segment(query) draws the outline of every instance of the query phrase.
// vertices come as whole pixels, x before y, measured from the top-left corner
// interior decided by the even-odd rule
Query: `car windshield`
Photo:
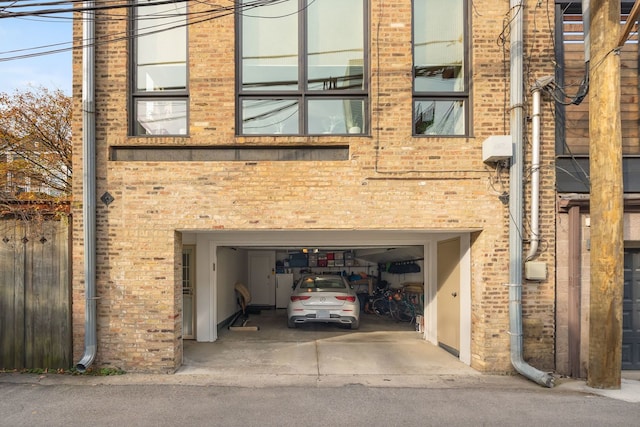
[[[300,288],[313,289],[345,289],[346,287],[343,281],[339,278],[308,277],[303,279],[299,286]]]

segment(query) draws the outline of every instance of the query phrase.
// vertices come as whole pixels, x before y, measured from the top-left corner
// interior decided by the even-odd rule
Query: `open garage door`
[[[456,261],[460,266],[460,314],[453,314],[459,318],[458,327],[460,360],[470,364],[470,276],[469,233],[453,233],[405,231],[325,231],[289,231],[235,232],[231,231],[209,232],[183,232],[183,244],[196,244],[197,264],[196,339],[200,342],[215,342],[219,331],[238,310],[233,285],[238,282],[246,284],[258,298],[257,303],[263,309],[282,309],[283,294],[278,295],[278,284],[287,287],[304,271],[331,272],[346,275],[357,285],[359,293],[369,293],[379,286],[400,287],[408,282],[422,285],[423,325],[420,336],[436,345],[438,341],[438,308],[435,304],[437,291],[437,242],[459,238],[461,257]],[[274,264],[258,262],[250,266],[249,258],[261,258],[272,253]],[[415,263],[420,271],[396,269],[403,263]],[[306,252],[307,265],[296,264],[295,258]],[[253,272],[254,267],[263,271]]]

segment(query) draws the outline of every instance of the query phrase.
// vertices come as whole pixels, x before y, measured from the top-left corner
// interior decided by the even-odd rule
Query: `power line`
[[[111,10],[128,10],[135,8],[191,2],[213,6],[211,9],[174,15],[176,17],[193,17],[184,24],[182,19],[176,20],[176,26],[165,22],[160,29],[153,31],[145,31],[144,34],[124,32],[107,34],[99,37],[92,41],[83,39],[79,44],[74,44],[73,41],[8,51],[0,52],[0,62],[24,59],[66,52],[89,46],[97,46],[131,39],[139,36],[152,34],[171,29],[194,25],[235,14],[244,15],[243,10],[251,10],[259,7],[279,4],[290,0],[255,0],[242,3],[237,1],[229,0],[230,5],[222,6],[202,0],[152,0],[145,3],[134,4],[120,0],[101,2],[110,4],[90,8],[76,7],[53,9],[30,11],[18,14],[5,11],[16,7],[16,3],[29,3],[29,7],[34,4],[27,0],[15,0],[10,2],[0,0],[0,19],[7,18],[45,17],[53,19],[55,14],[64,15],[85,11],[96,11],[100,13],[95,15],[95,22],[99,22],[123,20],[132,20],[128,14],[108,14],[103,12]],[[85,3],[80,0],[37,3],[41,5],[63,4],[76,5]],[[165,20],[172,15],[160,14],[156,18]],[[73,20],[73,16],[57,16],[54,18]],[[12,3],[7,7],[2,8],[2,3]],[[146,20],[152,18],[148,16],[140,17]],[[13,54],[2,59],[1,55]],[[23,4],[22,8],[28,6]]]
[[[9,2],[0,0],[0,19],[11,18],[23,19],[27,17],[36,18],[43,17],[52,18],[56,15],[69,15],[73,13],[87,11],[95,11],[100,12],[94,16],[97,23],[118,20],[131,20],[128,14],[108,14],[103,12],[114,10],[129,10],[135,8],[192,2],[214,6],[210,9],[182,14],[172,15],[177,18],[174,25],[165,22],[160,29],[152,31],[145,31],[144,34],[124,32],[106,34],[93,40],[83,40],[77,45],[73,41],[1,52],[0,51],[0,62],[10,61],[66,52],[89,46],[95,46],[128,40],[141,35],[148,35],[171,29],[194,25],[264,6],[279,4],[288,0],[256,0],[243,3],[236,1],[229,1],[230,5],[224,6],[211,4],[207,1],[189,0],[158,0],[135,4],[128,2],[124,3],[120,0],[101,2],[110,3],[88,8],[77,6],[83,3],[83,0],[59,1],[36,3],[41,6],[60,5],[71,5],[66,8],[33,10],[21,12],[13,12],[7,11],[19,7],[33,7],[34,3],[23,0],[16,0]],[[156,18],[165,20],[173,16],[159,13]],[[73,16],[55,16],[55,18],[73,20]],[[193,17],[184,24],[182,17]],[[145,21],[153,17],[144,15]],[[4,8],[1,3],[10,3]],[[1,57],[8,54],[11,56]]]
[[[21,17],[26,16],[34,16],[62,14],[72,12],[98,11],[107,10],[141,8],[154,6],[185,3],[192,2],[211,6],[216,8],[228,10],[241,10],[284,3],[291,0],[256,0],[243,2],[228,0],[229,6],[221,6],[217,4],[202,0],[150,0],[144,3],[133,2],[126,0],[104,0],[97,4],[91,7],[84,6],[85,0],[57,1],[35,3],[30,0],[14,0],[10,1],[2,0],[0,3],[0,19]],[[62,7],[46,9],[32,9],[37,7],[66,6],[65,5],[69,7]],[[20,9],[25,8],[30,9],[23,12],[11,12],[12,9]],[[7,6],[2,7],[2,3],[11,3]]]

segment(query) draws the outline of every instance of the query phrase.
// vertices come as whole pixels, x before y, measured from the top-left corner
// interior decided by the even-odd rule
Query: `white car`
[[[307,323],[335,323],[348,326],[352,329],[359,329],[360,305],[355,290],[342,275],[307,275],[300,278],[294,286],[287,310],[289,328],[295,328],[298,324]]]

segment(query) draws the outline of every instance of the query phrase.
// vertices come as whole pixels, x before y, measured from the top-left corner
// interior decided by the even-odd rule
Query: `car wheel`
[[[288,328],[296,328],[296,324],[293,320],[289,318],[288,321]]]
[[[356,319],[351,323],[350,328],[351,330],[355,330],[359,328],[359,319]]]

